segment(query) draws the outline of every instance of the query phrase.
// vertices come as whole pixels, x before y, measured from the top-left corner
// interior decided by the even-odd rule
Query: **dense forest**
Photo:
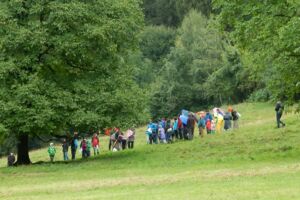
[[[282,100],[290,104],[298,103],[300,96],[300,5],[298,0],[267,1],[218,0],[107,0],[29,1],[3,0],[0,4],[0,134],[2,143],[0,153],[5,154],[18,147],[18,164],[29,164],[28,144],[37,139],[59,138],[75,130],[87,134],[93,131],[115,126],[126,127],[142,125],[151,118],[173,117],[183,108],[196,111],[218,105],[232,104],[244,101],[271,101]]]

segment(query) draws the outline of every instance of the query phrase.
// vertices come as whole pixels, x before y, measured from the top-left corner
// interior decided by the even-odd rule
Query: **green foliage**
[[[145,15],[146,22],[151,25],[158,25],[175,26],[175,27],[179,26],[184,18],[184,17],[190,10],[195,9],[197,10],[206,16],[209,16],[211,12],[211,0],[144,0],[144,4],[143,4]]]
[[[142,13],[137,0],[101,0],[85,1],[81,0],[67,1],[53,1],[49,0],[33,1],[4,0],[0,5],[0,20],[1,24],[0,35],[0,119],[4,129],[17,135],[26,134],[33,136],[40,134],[48,135],[60,133],[71,127],[84,131],[90,128],[102,128],[112,126],[130,126],[134,123],[138,123],[144,110],[143,95],[132,80],[132,68],[124,62],[124,58],[128,55],[129,51],[137,46],[137,36],[143,25]]]
[[[244,70],[239,61],[239,56],[232,50],[225,49],[228,44],[222,42],[221,36],[217,30],[214,22],[209,20],[204,16],[192,10],[185,18],[178,32],[175,48],[172,49],[165,62],[163,70],[161,71],[160,86],[154,92],[151,102],[151,112],[154,117],[170,116],[174,116],[183,108],[194,110],[195,109],[202,109],[213,104],[221,104],[223,101],[226,102],[238,101],[244,98],[243,94],[236,94],[242,90],[237,87],[241,81],[238,81],[239,77],[236,73],[240,73]]]
[[[215,8],[221,10],[219,20],[222,25],[222,29],[230,33],[231,40],[235,43],[241,53],[243,60],[247,60],[247,65],[253,77],[258,80],[270,90],[273,98],[287,100],[292,103],[300,100],[300,89],[298,85],[300,73],[299,69],[300,61],[299,57],[300,35],[299,29],[300,23],[300,6],[298,1],[289,0],[279,1],[243,1],[215,0]]]
[[[133,52],[129,57],[127,62],[135,68],[135,79],[138,84],[143,88],[148,88],[146,89],[151,90],[152,85],[156,80],[161,69],[163,65],[163,61],[169,53],[171,48],[174,47],[175,43],[176,31],[173,29],[162,26],[148,26],[139,34],[139,50]]]

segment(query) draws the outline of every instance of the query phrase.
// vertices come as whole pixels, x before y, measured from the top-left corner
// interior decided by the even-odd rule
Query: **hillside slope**
[[[240,123],[241,128],[237,131],[209,136],[200,139],[197,134],[193,141],[180,141],[173,144],[163,145],[145,145],[144,127],[138,130],[137,144],[134,150],[126,150],[122,152],[107,152],[107,138],[101,138],[102,150],[100,157],[93,157],[85,161],[79,160],[72,162],[58,162],[54,164],[47,163],[25,167],[9,168],[1,167],[0,172],[0,199],[10,200],[17,199],[53,199],[59,200],[112,199],[182,199],[242,200],[257,199],[300,199],[300,151],[299,116],[291,113],[286,114],[283,118],[287,124],[286,128],[276,129],[273,105],[263,103],[245,104],[235,106],[242,115]],[[48,160],[46,149],[31,152],[32,161]],[[55,159],[62,160],[62,155],[59,147],[59,153]],[[4,160],[0,160],[1,166],[5,165]]]

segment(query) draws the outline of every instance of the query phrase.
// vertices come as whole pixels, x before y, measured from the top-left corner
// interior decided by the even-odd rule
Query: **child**
[[[92,145],[94,153],[94,156],[99,155],[99,139],[97,135],[97,133],[94,133],[92,140]]]
[[[80,146],[82,153],[82,158],[86,158],[87,156],[87,144],[86,139],[83,139],[80,145]]]
[[[160,143],[168,143],[166,141],[166,137],[164,128],[160,125],[159,126],[159,130],[158,128],[159,136]]]
[[[216,125],[215,120],[212,120],[211,123],[211,134],[214,134],[215,133]]]
[[[48,149],[48,153],[50,158],[50,161],[53,162],[54,161],[55,153],[56,155],[56,150],[53,143],[50,143],[50,145]]]
[[[206,120],[206,126],[207,134],[211,134],[211,120],[207,119],[209,120]]]
[[[91,144],[90,140],[87,140],[86,143],[87,146],[86,151],[86,156],[89,157],[90,157],[91,153],[92,144]]]
[[[62,149],[64,161],[67,161],[69,159],[68,156],[68,148],[69,146],[67,142],[66,143],[66,139],[63,140]]]

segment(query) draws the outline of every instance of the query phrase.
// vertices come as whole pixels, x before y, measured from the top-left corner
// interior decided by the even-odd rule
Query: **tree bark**
[[[16,165],[27,165],[31,164],[31,162],[29,156],[28,138],[28,135],[26,134],[21,134],[18,138],[18,147],[17,160]]]

